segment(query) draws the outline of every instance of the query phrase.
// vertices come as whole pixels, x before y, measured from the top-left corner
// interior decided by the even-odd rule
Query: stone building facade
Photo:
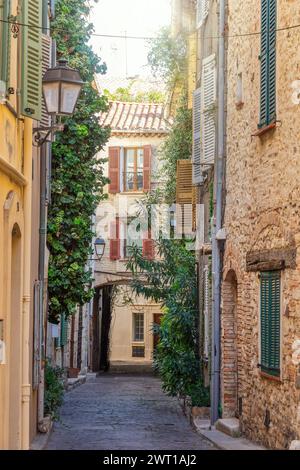
[[[228,18],[227,80],[228,84],[227,111],[227,151],[225,225],[227,236],[224,254],[221,321],[222,335],[222,349],[221,392],[223,417],[238,416],[244,433],[252,439],[272,448],[288,448],[292,440],[300,439],[300,367],[299,356],[300,322],[300,260],[299,256],[300,234],[299,218],[300,200],[299,146],[300,116],[299,98],[296,81],[299,77],[299,29],[286,30],[300,14],[299,2],[261,1],[251,0],[244,2],[228,0]],[[262,30],[262,35],[238,36]],[[265,23],[266,13],[269,23]]]

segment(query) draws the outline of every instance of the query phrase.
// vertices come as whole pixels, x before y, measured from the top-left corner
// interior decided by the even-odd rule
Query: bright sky
[[[155,36],[158,30],[163,26],[169,25],[171,20],[171,0],[100,0],[95,5],[90,19],[95,28],[95,33],[118,35],[124,35],[126,30],[128,36]],[[108,69],[106,77],[126,77],[126,67],[127,69],[127,76],[142,75],[149,75],[149,69],[147,66],[147,42],[142,40],[127,39],[127,62],[126,59],[126,39],[93,37],[91,42],[95,52],[107,63]]]

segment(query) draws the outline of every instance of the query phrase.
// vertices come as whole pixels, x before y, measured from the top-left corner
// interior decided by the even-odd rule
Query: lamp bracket
[[[52,142],[48,140],[47,140],[49,136],[52,132],[61,131],[63,131],[65,126],[62,124],[58,124],[48,127],[41,127],[33,128],[34,141],[34,145],[38,147],[40,147],[46,142]],[[47,134],[45,135],[41,135],[45,133]]]

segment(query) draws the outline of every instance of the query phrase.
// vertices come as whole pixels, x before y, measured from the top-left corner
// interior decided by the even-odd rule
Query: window
[[[125,157],[124,180],[124,185],[125,191],[139,191],[143,190],[144,184],[144,150],[140,148],[136,149],[125,149]]]
[[[109,147],[109,178],[110,182],[109,187],[109,194],[115,194],[125,191],[150,191],[151,187],[151,176],[152,154],[152,145],[146,145],[143,147],[135,148],[113,147]]]
[[[136,342],[144,342],[144,313],[133,313],[133,341]]]
[[[260,56],[261,66],[261,79],[260,102],[260,119],[259,128],[267,126],[276,120],[276,46],[277,4],[277,0],[262,0],[261,5],[261,52]]]
[[[243,106],[243,78],[242,73],[239,73],[237,77],[236,92],[236,105],[238,108]]]
[[[131,247],[136,246],[140,248],[142,248],[143,242],[142,238],[142,234],[141,223],[136,219],[132,218],[128,218],[126,227],[125,228],[126,232],[124,238],[124,258],[128,258],[129,257],[131,253],[130,252]]]
[[[261,345],[261,370],[269,375],[276,376],[280,376],[280,320],[281,288],[281,271],[270,271],[261,273],[260,278],[260,307]]]
[[[132,357],[145,357],[145,350],[144,346],[133,346],[132,349]]]

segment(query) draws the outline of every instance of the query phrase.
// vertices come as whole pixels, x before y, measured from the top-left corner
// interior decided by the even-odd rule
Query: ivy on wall
[[[49,320],[55,323],[59,322],[62,314],[69,316],[75,312],[77,305],[83,305],[92,298],[94,292],[91,288],[92,274],[86,267],[87,261],[91,254],[91,244],[93,233],[91,222],[97,206],[103,196],[103,186],[108,182],[103,173],[103,161],[96,159],[96,154],[103,148],[109,137],[110,131],[99,127],[98,114],[107,109],[107,98],[99,96],[93,84],[95,73],[105,73],[106,66],[87,44],[94,27],[88,20],[92,2],[84,0],[56,0],[56,16],[52,23],[53,37],[57,43],[57,56],[67,59],[70,66],[78,70],[85,84],[73,116],[65,119],[65,130],[57,135],[56,140],[53,144],[51,203],[49,210],[47,242],[50,254],[48,280],[49,286]]]

